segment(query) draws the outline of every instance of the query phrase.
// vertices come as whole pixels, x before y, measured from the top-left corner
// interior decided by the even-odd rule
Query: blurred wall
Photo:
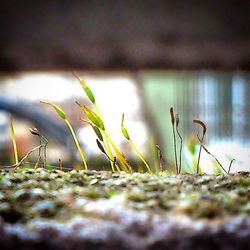
[[[161,68],[196,69],[203,68],[236,69],[250,69],[250,34],[249,30],[250,18],[250,1],[234,1],[230,0],[210,1],[194,0],[190,1],[150,0],[133,1],[111,0],[104,1],[90,0],[69,1],[61,0],[42,0],[30,1],[10,0],[1,3],[0,27],[0,71],[68,69],[124,69]]]

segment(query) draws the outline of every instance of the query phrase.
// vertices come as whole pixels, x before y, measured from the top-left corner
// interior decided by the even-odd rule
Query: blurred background
[[[169,111],[171,106],[180,116],[180,130],[184,141],[183,158],[186,169],[192,167],[198,151],[192,149],[196,142],[197,127],[192,124],[192,119],[200,119],[207,125],[206,144],[209,149],[227,169],[231,159],[236,158],[232,170],[250,170],[250,118],[250,104],[248,100],[250,93],[250,1],[184,1],[113,1],[11,1],[2,3],[0,21],[0,165],[7,165],[14,161],[8,123],[10,112],[13,116],[13,123],[20,157],[39,144],[39,139],[29,133],[29,127],[37,127],[49,141],[48,150],[48,161],[52,164],[57,164],[59,157],[69,167],[79,159],[73,141],[63,121],[58,118],[53,110],[41,104],[41,100],[51,101],[61,106],[74,127],[92,168],[104,168],[108,161],[97,147],[92,129],[81,121],[82,114],[74,100],[91,107],[81,87],[71,72],[74,72],[86,81],[94,93],[109,134],[124,154],[133,161],[135,156],[120,132],[121,115],[125,112],[125,124],[134,143],[149,162],[153,165],[154,159],[155,144],[160,145],[167,169],[174,161],[173,142]],[[206,171],[213,172],[216,165],[212,157],[203,152],[201,165]],[[35,161],[38,155],[32,155],[29,161]]]

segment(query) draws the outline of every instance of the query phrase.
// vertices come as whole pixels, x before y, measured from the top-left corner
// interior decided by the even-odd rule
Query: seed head
[[[171,107],[170,110],[171,122],[173,126],[175,122],[174,113],[173,107]]]
[[[34,128],[29,128],[29,130],[32,135],[36,135],[40,136],[40,134],[37,128],[33,127]]]

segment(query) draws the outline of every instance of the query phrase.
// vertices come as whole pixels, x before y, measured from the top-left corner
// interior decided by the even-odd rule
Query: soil
[[[165,173],[155,175],[137,173],[129,174],[122,172],[72,170],[67,172],[57,170],[33,169],[21,169],[15,170],[0,170],[0,249],[90,249],[125,249],[214,249],[248,249],[250,237],[250,172],[243,172],[227,175],[198,175],[188,174],[172,175]]]

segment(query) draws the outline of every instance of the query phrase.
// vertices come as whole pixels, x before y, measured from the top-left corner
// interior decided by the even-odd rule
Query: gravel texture
[[[0,249],[66,249],[122,249],[141,249],[248,249],[250,237],[250,172],[244,172],[228,175],[195,175],[187,174],[173,175],[165,174],[155,175],[135,173],[131,174],[102,171],[87,171],[75,170],[64,172],[58,170],[32,169],[21,169],[17,170],[0,170]]]

